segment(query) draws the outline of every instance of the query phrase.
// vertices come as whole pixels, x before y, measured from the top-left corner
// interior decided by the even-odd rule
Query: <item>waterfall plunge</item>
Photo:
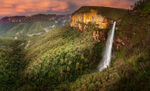
[[[107,38],[106,46],[103,56],[102,60],[99,65],[98,68],[99,71],[101,71],[107,68],[108,67],[109,67],[111,61],[112,53],[112,48],[114,37],[115,30],[116,24],[116,22],[114,22],[113,26],[110,32],[109,33],[108,40]]]

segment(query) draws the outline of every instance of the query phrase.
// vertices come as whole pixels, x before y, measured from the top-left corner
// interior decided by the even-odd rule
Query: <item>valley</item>
[[[5,17],[0,20],[0,91],[100,91],[98,90],[107,91],[148,91],[150,88],[150,70],[150,17],[149,6],[150,2],[147,0],[144,3],[137,2],[132,10],[120,9],[112,8],[108,7],[88,6],[84,6],[76,11],[71,15],[62,16],[52,15],[33,15],[32,18],[30,17],[25,18],[25,16],[19,17]],[[112,28],[114,20],[116,21],[116,25],[113,45],[111,49],[112,49],[112,56],[111,62],[109,67],[101,71],[97,69],[99,64],[102,60],[103,56],[103,52],[109,35],[109,32]]]

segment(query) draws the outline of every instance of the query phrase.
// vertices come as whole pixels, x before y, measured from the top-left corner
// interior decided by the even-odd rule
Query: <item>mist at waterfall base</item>
[[[111,30],[109,33],[109,35],[107,39],[106,45],[103,55],[103,57],[100,63],[99,64],[98,69],[99,71],[103,71],[105,69],[109,67],[111,61],[112,55],[112,49],[114,37],[116,24],[116,21],[115,21]]]

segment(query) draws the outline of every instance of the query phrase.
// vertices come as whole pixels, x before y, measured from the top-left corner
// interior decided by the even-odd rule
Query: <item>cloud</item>
[[[135,1],[136,0],[0,0],[0,16],[4,16],[19,15],[29,15],[37,13],[66,13],[71,12],[77,9],[82,6],[103,6],[119,8],[129,8],[131,4],[132,5]]]
[[[108,7],[121,8],[129,9],[130,7],[135,1],[129,0],[73,0],[74,2],[75,3],[79,5],[80,6],[86,6],[84,5],[89,6],[104,6]]]
[[[13,15],[22,13],[23,14],[27,12],[34,13],[42,12],[51,11],[55,12],[60,11],[66,12],[67,11],[69,6],[68,6],[67,2],[60,1],[54,0],[2,0],[4,1],[0,1],[0,15]]]

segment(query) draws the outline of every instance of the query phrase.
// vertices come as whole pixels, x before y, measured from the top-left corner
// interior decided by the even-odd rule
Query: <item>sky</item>
[[[55,13],[56,14],[66,14],[74,12],[76,10],[82,6],[102,6],[118,8],[122,8],[129,9],[131,5],[132,5],[138,0],[0,0],[0,17],[8,16],[23,15],[30,15],[42,13],[49,14]]]

